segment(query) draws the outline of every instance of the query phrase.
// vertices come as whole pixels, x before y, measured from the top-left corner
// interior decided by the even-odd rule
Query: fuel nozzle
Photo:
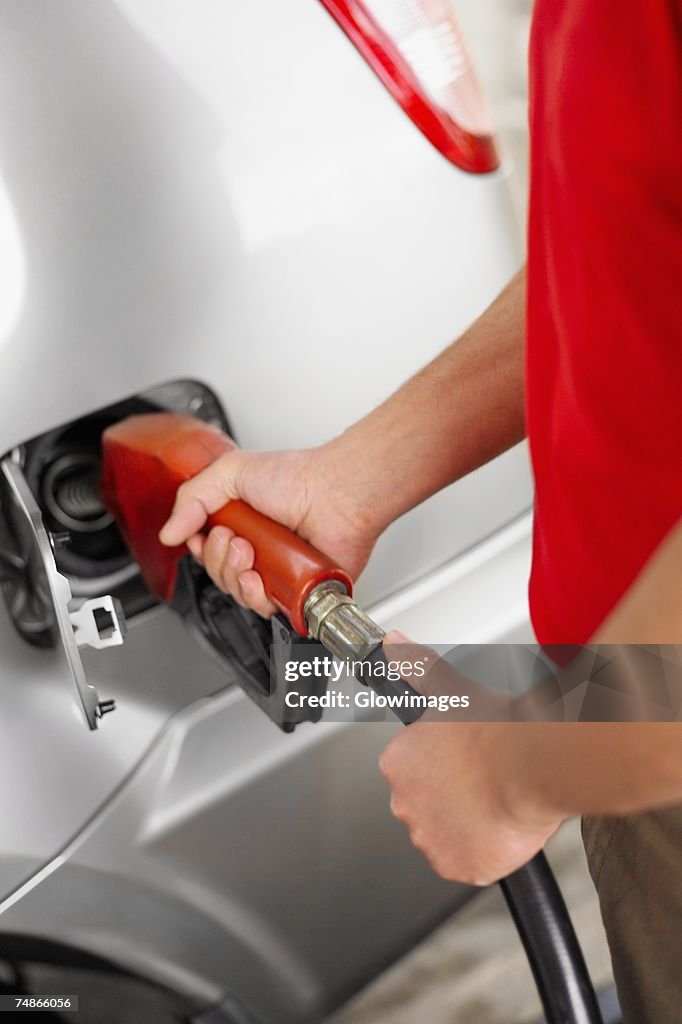
[[[348,593],[343,583],[331,581],[317,585],[310,593],[304,605],[304,616],[311,636],[320,642],[332,654],[340,660],[361,661],[382,644],[385,633],[356,603]]]
[[[386,659],[382,645],[385,633],[357,604],[340,581],[332,580],[317,585],[309,594],[304,605],[304,615],[311,637],[319,642],[336,658],[347,663],[352,674],[362,683],[388,699],[392,711],[405,725],[415,721],[424,713],[415,690],[400,677],[398,672]]]
[[[180,570],[186,551],[184,545],[171,549],[162,546],[157,535],[171,512],[178,487],[233,447],[233,442],[218,429],[188,416],[171,413],[155,413],[131,417],[108,428],[102,436],[102,497],[105,507],[113,514],[152,594],[177,607]],[[221,524],[252,543],[255,555],[253,567],[262,577],[267,594],[303,641],[308,633],[338,659],[353,663],[353,675],[377,692],[415,695],[412,688],[388,672],[382,646],[384,631],[361,610],[351,597],[352,582],[347,572],[292,531],[238,500],[232,500],[208,518],[207,529]],[[394,706],[393,710],[404,722],[418,717],[412,704],[408,720]]]

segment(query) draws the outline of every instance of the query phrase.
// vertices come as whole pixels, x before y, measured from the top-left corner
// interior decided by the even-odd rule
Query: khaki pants
[[[587,818],[583,820],[583,837],[591,874],[597,889],[613,962],[615,976],[625,1024],[679,1024],[682,1020],[682,807],[624,818]]]

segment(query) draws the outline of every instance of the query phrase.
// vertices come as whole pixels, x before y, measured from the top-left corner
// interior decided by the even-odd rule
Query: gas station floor
[[[494,887],[483,891],[453,917],[331,1019],[327,1024],[413,1024],[424,1021],[434,1024],[534,1024],[542,1015],[532,979],[512,922],[499,889]],[[557,875],[596,987],[603,988],[612,984],[611,965],[595,893],[588,872],[579,832],[579,823],[575,821],[564,826],[548,845],[547,854]]]

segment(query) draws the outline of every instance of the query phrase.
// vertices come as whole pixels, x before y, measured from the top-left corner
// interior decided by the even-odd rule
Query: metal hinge
[[[61,642],[86,720],[90,729],[96,730],[99,718],[115,708],[114,700],[100,700],[95,686],[88,682],[78,648],[85,646],[100,649],[123,644],[125,636],[125,620],[119,602],[109,595],[93,598],[80,602],[74,600],[68,580],[57,568],[50,536],[43,522],[42,513],[26,480],[18,460],[10,456],[2,461],[1,470],[17,511],[33,546],[39,557],[37,564],[44,577],[43,581],[53,604],[55,620]]]

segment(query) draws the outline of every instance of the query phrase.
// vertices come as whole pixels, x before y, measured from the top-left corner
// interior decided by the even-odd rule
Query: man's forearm
[[[353,464],[356,485],[367,496],[378,530],[443,487],[461,477],[517,443],[524,435],[524,337],[525,271],[520,272],[473,326],[379,407],[326,447],[342,468]]]
[[[485,741],[489,744],[490,770],[504,780],[504,802],[518,817],[531,822],[565,819],[578,815],[622,815],[682,803],[682,723],[584,723],[494,723],[486,729]]]
[[[530,817],[566,817],[576,814],[625,814],[682,802],[682,722],[664,723],[493,723],[486,735],[493,771],[506,782],[509,805],[525,808]],[[666,538],[623,599],[598,631],[592,642],[602,644],[665,644],[670,673],[682,674],[682,520]],[[622,664],[627,669],[627,648],[623,649]],[[632,659],[641,667],[641,660]]]

